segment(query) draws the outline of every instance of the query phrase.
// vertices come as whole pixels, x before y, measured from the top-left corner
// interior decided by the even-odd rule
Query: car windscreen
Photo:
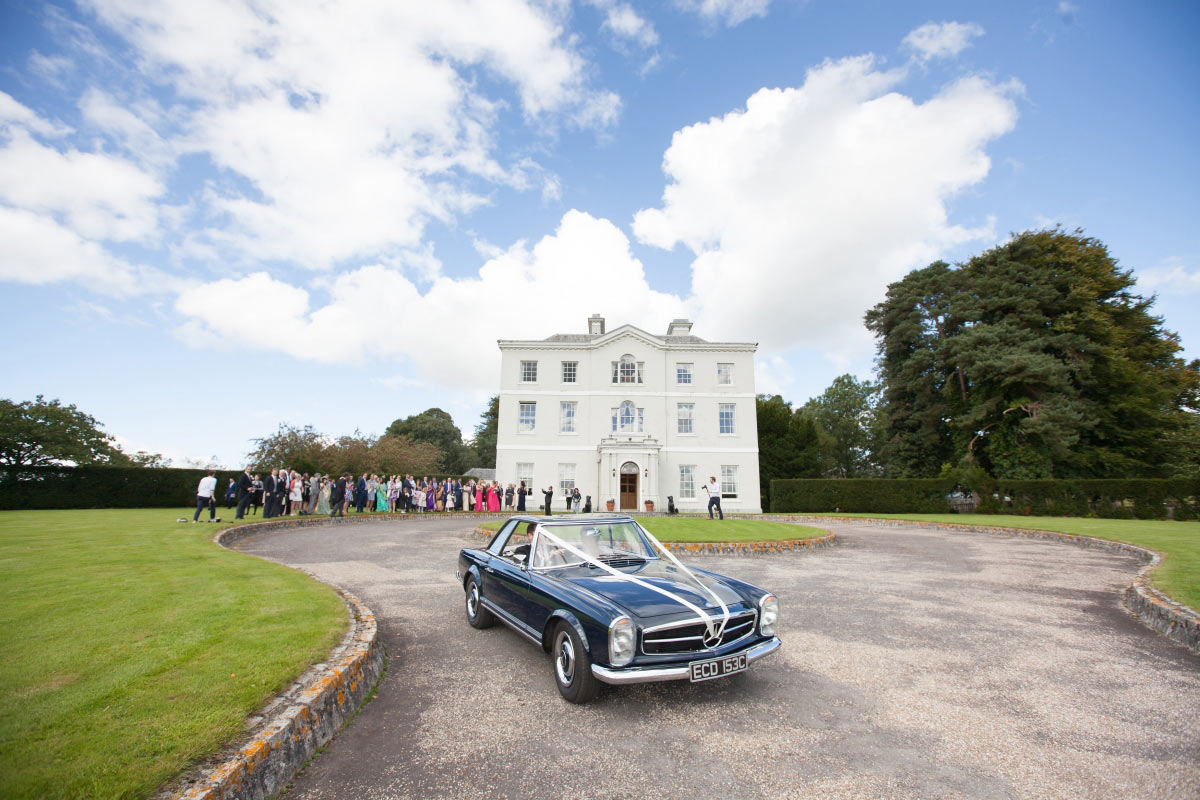
[[[613,564],[632,560],[640,562],[654,556],[634,522],[611,522],[546,525],[541,532],[549,532],[573,548],[601,562]],[[538,539],[531,563],[532,568],[546,568],[575,565],[586,562],[579,556],[543,535]]]

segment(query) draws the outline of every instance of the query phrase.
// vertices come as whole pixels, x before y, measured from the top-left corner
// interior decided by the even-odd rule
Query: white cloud
[[[1165,266],[1136,270],[1136,276],[1138,284],[1136,288],[1141,291],[1158,293],[1189,294],[1200,292],[1200,269],[1189,269],[1178,259],[1169,259]]]
[[[728,26],[733,27],[753,17],[767,15],[770,0],[675,0],[675,5],[681,9],[698,14],[707,21],[713,23],[721,22]]]
[[[20,209],[13,209],[0,205],[0,242],[4,242],[4,252],[0,260],[0,280],[35,285],[41,285],[67,280],[76,280],[94,290],[104,293],[125,295],[166,287],[126,262],[111,255],[95,242],[87,241],[49,217]]]
[[[5,92],[0,91],[0,133],[7,133],[17,126],[46,137],[60,137],[70,133],[72,129],[42,118],[32,110],[19,102]]]
[[[736,337],[753,330],[768,354],[807,344],[841,352],[848,342],[868,344],[863,338],[862,312],[881,297],[888,282],[935,258],[948,246],[995,235],[989,224],[971,230],[948,222],[947,202],[957,192],[984,179],[991,167],[984,145],[1014,127],[1017,113],[1010,95],[1018,89],[971,76],[955,82],[922,104],[894,91],[905,71],[879,72],[870,56],[826,63],[810,71],[800,89],[762,89],[749,98],[746,108],[676,132],[662,162],[669,179],[660,208],[641,210],[634,218],[633,231],[640,241],[666,249],[682,243],[696,254],[692,267],[696,329],[713,338]]]
[[[298,4],[275,0],[254,3],[217,0],[173,0],[149,5],[133,0],[92,0],[96,16],[132,45],[149,80],[170,86],[185,102],[186,117],[171,121],[177,132],[176,151],[204,154],[235,179],[215,181],[199,199],[213,223],[187,251],[202,255],[205,242],[218,249],[227,264],[236,253],[248,264],[280,260],[320,270],[350,259],[385,258],[396,250],[418,246],[429,219],[450,220],[488,201],[476,187],[478,179],[527,189],[528,164],[508,166],[496,160],[493,130],[508,101],[485,94],[483,76],[509,84],[528,124],[552,130],[559,120],[602,128],[617,120],[621,102],[616,94],[589,86],[587,65],[562,25],[568,9],[531,0],[448,0],[425,5],[378,0],[344,4]],[[93,100],[84,104],[92,119],[133,138],[145,135],[140,115],[119,116]]]
[[[911,31],[902,42],[915,52],[920,60],[925,61],[935,58],[956,56],[971,44],[971,39],[984,34],[984,29],[976,23],[961,23],[952,21],[943,23],[929,22]]]
[[[652,23],[638,14],[629,4],[615,0],[585,0],[591,5],[605,12],[605,19],[602,26],[616,37],[633,42],[644,48],[654,47],[659,43],[659,37]]]
[[[337,364],[350,353],[409,360],[413,369],[427,380],[458,390],[487,390],[496,384],[499,359],[495,357],[497,331],[508,337],[542,338],[552,332],[583,331],[586,317],[595,310],[654,331],[687,312],[681,298],[649,289],[641,263],[631,255],[629,239],[612,223],[575,210],[565,213],[557,230],[528,248],[522,241],[489,259],[472,279],[437,278],[423,294],[403,272],[380,265],[368,266],[340,275],[330,286],[328,303],[315,308],[310,292],[259,272],[238,280],[221,280],[183,290],[176,303],[176,310],[189,319],[179,332],[190,344],[277,348],[297,358]],[[448,320],[462,321],[453,335],[437,337],[435,357],[426,357],[430,332],[444,330]]]
[[[16,128],[0,139],[0,200],[35,212],[62,214],[77,233],[88,238],[119,241],[144,240],[153,237],[158,225],[158,214],[155,201],[164,191],[157,178],[130,162],[113,156],[70,149],[63,152],[36,141],[25,129]]]

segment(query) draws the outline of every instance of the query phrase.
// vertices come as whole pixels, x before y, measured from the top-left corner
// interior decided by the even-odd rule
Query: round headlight
[[[759,626],[760,633],[765,636],[774,636],[779,613],[779,608],[777,599],[773,595],[767,594],[759,602],[760,609]]]
[[[632,660],[634,653],[636,636],[633,624],[628,617],[622,616],[612,622],[609,631],[609,659],[612,666],[619,667],[626,665]]]

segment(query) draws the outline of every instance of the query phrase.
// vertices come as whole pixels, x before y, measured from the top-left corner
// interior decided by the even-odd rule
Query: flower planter
[[[611,499],[606,501],[606,510],[610,512],[614,511],[615,505],[615,500]]]
[[[645,512],[654,512],[654,501],[650,500],[644,501]]]

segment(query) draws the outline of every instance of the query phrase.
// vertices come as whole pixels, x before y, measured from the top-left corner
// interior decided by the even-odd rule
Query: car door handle
[[[495,571],[494,569],[489,566],[490,567],[485,567],[485,571],[489,573],[494,573]]]

